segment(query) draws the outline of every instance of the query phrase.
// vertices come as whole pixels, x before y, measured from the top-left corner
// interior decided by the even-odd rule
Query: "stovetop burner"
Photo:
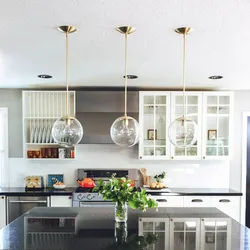
[[[79,187],[78,186],[74,192],[77,193],[92,193],[93,188]]]

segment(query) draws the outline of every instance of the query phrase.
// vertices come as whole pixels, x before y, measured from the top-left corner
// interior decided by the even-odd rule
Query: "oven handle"
[[[33,201],[7,201],[10,203],[47,203],[47,201],[35,201],[31,200]]]

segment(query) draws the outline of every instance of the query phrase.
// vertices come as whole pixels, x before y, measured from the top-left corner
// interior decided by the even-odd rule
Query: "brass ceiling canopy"
[[[65,33],[72,33],[78,30],[77,29],[77,28],[73,27],[75,26],[62,25],[64,26],[59,26],[57,29],[62,32]]]
[[[134,32],[135,32],[136,29],[134,27],[130,26],[122,26],[115,29],[118,29],[116,30],[123,34],[130,34]]]
[[[193,28],[189,27],[182,27],[175,29],[175,32],[179,34],[184,34],[182,35],[186,34],[185,35],[190,33],[193,32]]]

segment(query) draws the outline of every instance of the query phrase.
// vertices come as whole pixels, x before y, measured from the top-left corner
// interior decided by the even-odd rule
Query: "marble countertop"
[[[128,249],[153,249],[157,250],[170,249],[171,244],[174,244],[174,250],[182,250],[184,246],[183,236],[185,231],[185,243],[189,249],[215,249],[226,250],[250,249],[250,230],[227,216],[219,210],[215,208],[159,208],[159,210],[151,209],[145,212],[128,209],[128,219],[127,223],[115,223],[114,216],[114,208],[110,207],[62,208],[47,208],[37,207],[26,213],[11,223],[0,231],[1,240],[0,245],[0,249],[34,249],[38,250],[51,249],[57,250],[62,249],[66,250],[87,249],[97,250]],[[206,233],[202,230],[206,228]]]

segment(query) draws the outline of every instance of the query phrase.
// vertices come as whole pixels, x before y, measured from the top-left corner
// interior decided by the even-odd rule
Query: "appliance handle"
[[[47,203],[47,201],[32,201],[34,200],[30,201],[10,201],[9,199],[9,203]]]

